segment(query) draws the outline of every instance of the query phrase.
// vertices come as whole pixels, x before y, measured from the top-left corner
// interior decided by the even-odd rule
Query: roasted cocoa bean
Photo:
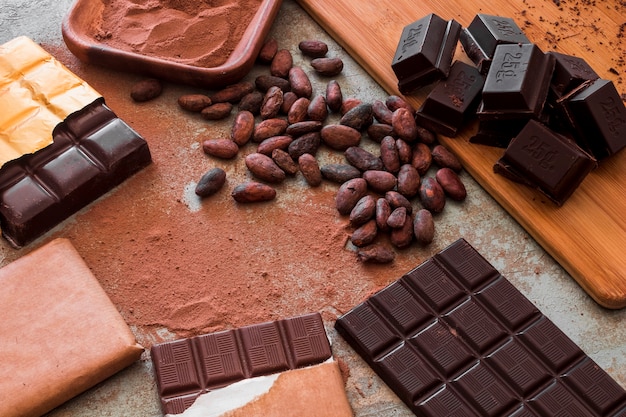
[[[287,119],[290,124],[301,122],[306,120],[308,116],[308,108],[310,104],[310,100],[305,97],[299,97],[292,105],[287,114]]]
[[[325,42],[318,40],[302,40],[298,45],[299,50],[301,51],[303,55],[313,58],[319,58],[323,57],[327,54],[328,50],[328,46]]]
[[[412,206],[410,200],[406,197],[398,192],[394,190],[389,190],[391,191],[386,192],[384,197],[388,202],[392,210],[394,210],[397,208],[402,207],[406,208],[408,213],[412,213]]]
[[[368,136],[371,140],[375,142],[380,143],[384,137],[393,135],[393,130],[392,126],[382,123],[374,123],[368,127],[366,131]]]
[[[413,226],[413,219],[412,215],[407,215],[405,219],[404,225],[398,228],[391,229],[390,237],[390,241],[392,244],[394,246],[401,249],[410,246],[412,242],[414,237]]]
[[[286,151],[294,139],[290,136],[286,135],[279,135],[268,138],[264,140],[259,144],[257,148],[257,152],[266,155],[271,156],[272,152],[276,149],[281,149]]]
[[[290,91],[283,93],[283,104],[281,107],[281,113],[285,114],[285,115],[289,113],[290,110],[293,105],[298,99],[299,97],[294,93]]]
[[[378,198],[376,202],[376,207],[375,218],[378,228],[382,231],[387,231],[390,229],[387,223],[387,221],[392,212],[392,209],[388,201],[384,198]]]
[[[276,118],[280,112],[283,101],[283,91],[279,87],[273,86],[268,89],[265,95],[260,111],[260,115],[262,119]]]
[[[408,110],[411,114],[415,114],[415,110],[412,105],[402,98],[396,95],[391,95],[386,98],[385,103],[389,109],[393,112],[400,108],[404,108]]]
[[[376,209],[376,199],[370,195],[366,195],[360,199],[352,210],[349,216],[350,224],[354,227],[358,227],[364,224],[369,221],[375,217]]]
[[[410,143],[415,142],[417,138],[417,125],[413,114],[405,108],[400,108],[393,112],[392,121],[392,125],[395,136]]]
[[[436,180],[441,186],[447,196],[456,201],[464,201],[467,195],[466,189],[458,174],[450,168],[445,167],[438,170],[435,175]]]
[[[388,248],[380,244],[374,244],[364,247],[357,249],[357,260],[364,263],[375,263],[384,264],[393,262],[395,258],[395,252]]]
[[[346,98],[342,103],[340,110],[340,115],[344,115],[349,111],[355,107],[363,103],[362,102],[361,100],[357,98]]]
[[[404,226],[406,221],[407,213],[407,209],[404,207],[399,207],[392,211],[387,220],[387,225],[392,229],[396,229]]]
[[[247,81],[242,81],[237,83],[230,85],[220,90],[209,96],[211,99],[212,103],[225,103],[227,102],[232,104],[237,103],[246,95],[254,91],[255,87],[254,83]]]
[[[243,111],[239,111],[234,118],[231,130],[231,139],[240,147],[246,145],[252,137],[254,131],[255,125],[255,116],[250,112],[245,110]]]
[[[335,204],[338,211],[341,215],[349,215],[352,210],[360,199],[367,194],[367,183],[365,179],[361,178],[355,178],[345,182],[340,186],[335,198]]]
[[[340,112],[343,101],[343,97],[341,88],[339,83],[335,80],[330,80],[327,85],[326,90],[326,101],[330,111],[335,112]]]
[[[433,218],[432,214],[429,210],[425,209],[419,209],[416,213],[413,223],[413,231],[417,242],[421,244],[426,245],[430,244],[434,240],[435,227]]]
[[[396,139],[396,147],[398,152],[398,156],[401,164],[410,164],[412,160],[412,149],[410,145],[405,141],[401,139]]]
[[[238,108],[240,111],[245,110],[249,111],[255,115],[259,115],[262,104],[264,98],[264,94],[259,91],[254,91],[242,97],[242,98],[238,105]]]
[[[384,166],[381,158],[362,148],[358,146],[352,146],[345,150],[344,155],[347,161],[353,166],[357,168],[361,171],[376,170],[383,170]]]
[[[258,61],[263,64],[271,64],[272,61],[278,50],[278,41],[274,38],[268,38],[264,43],[261,48],[258,55]]]
[[[325,125],[320,131],[322,140],[327,146],[335,150],[344,151],[350,147],[359,145],[361,138],[361,133],[357,130],[351,127],[339,124]]]
[[[363,131],[369,127],[373,122],[373,116],[372,105],[368,103],[361,103],[346,112],[341,118],[339,122],[342,125],[348,126],[358,131]]]
[[[341,184],[347,181],[352,179],[361,177],[361,171],[355,167],[351,165],[347,164],[329,164],[321,166],[321,171],[323,178],[336,183]]]
[[[430,167],[432,162],[432,156],[430,148],[424,143],[419,142],[414,145],[412,152],[412,157],[411,164],[418,172],[422,176],[426,174]]]
[[[224,119],[230,115],[234,106],[228,102],[218,102],[216,103],[204,108],[200,113],[203,118],[207,120],[220,120]]]
[[[312,85],[310,80],[307,74],[300,66],[295,66],[290,69],[288,77],[291,87],[291,91],[293,91],[297,96],[302,97],[310,98],[312,95]]]
[[[322,184],[322,178],[320,168],[318,163],[315,157],[311,154],[305,153],[299,157],[298,162],[299,167],[306,181],[311,187],[316,187]]]
[[[226,173],[223,169],[219,168],[213,168],[203,175],[199,181],[195,189],[195,194],[203,198],[214,194],[218,192],[224,185],[226,181]]]
[[[286,176],[285,172],[268,156],[260,153],[251,153],[245,157],[245,162],[246,166],[253,175],[264,181],[272,183],[279,183],[285,180]]]
[[[289,72],[293,65],[293,58],[291,52],[287,49],[279,49],[276,53],[270,64],[270,74],[277,77],[286,78],[288,77]]]
[[[254,181],[247,182],[237,185],[233,190],[231,194],[234,200],[240,203],[253,203],[273,200],[276,196],[276,190],[272,187],[266,184],[259,183]]]
[[[375,220],[371,220],[354,230],[350,238],[353,245],[357,247],[362,247],[366,246],[370,244],[374,241],[376,237],[378,232]]]
[[[417,130],[418,140],[423,143],[428,145],[432,145],[436,142],[437,138],[436,134],[432,131],[426,128],[422,127],[418,125]]]
[[[382,100],[375,100],[372,104],[373,113],[376,120],[381,123],[391,125],[392,121],[393,113]]]
[[[423,207],[433,213],[439,213],[443,211],[446,201],[444,191],[435,178],[427,177],[422,179],[419,192],[419,198]]]
[[[265,93],[271,87],[278,87],[285,93],[290,92],[291,88],[289,81],[287,79],[271,75],[264,74],[256,77],[255,82],[256,87],[260,92]]]
[[[369,187],[374,191],[382,194],[394,189],[397,184],[397,180],[395,176],[391,173],[386,171],[376,170],[370,170],[364,172],[362,176],[366,181]]]
[[[312,120],[310,121],[303,121],[290,124],[286,129],[285,133],[294,137],[298,137],[305,134],[313,132],[318,132],[323,128],[323,123],[319,121]]]
[[[400,160],[398,152],[396,145],[396,141],[392,136],[387,136],[380,142],[380,157],[386,170],[390,172],[395,174],[399,172],[400,166]]]
[[[323,121],[327,118],[328,114],[328,109],[325,97],[320,94],[312,98],[310,102],[308,107],[307,112],[308,119],[315,121]]]
[[[296,163],[287,152],[281,149],[274,149],[271,156],[274,161],[286,174],[291,175],[295,175],[298,171],[298,166]]]
[[[311,61],[311,65],[315,71],[317,73],[322,76],[328,76],[330,77],[335,76],[341,73],[343,69],[344,65],[342,59],[337,57],[323,57],[321,58],[316,58]]]
[[[419,190],[420,182],[420,176],[417,170],[410,164],[405,164],[401,166],[401,167],[397,175],[397,191],[401,194],[409,199],[417,195]]]
[[[177,101],[179,107],[186,111],[199,113],[198,112],[212,104],[211,99],[207,95],[201,94],[186,94],[179,97]]]
[[[289,146],[287,151],[294,161],[297,161],[302,154],[308,153],[312,155],[315,155],[321,143],[321,137],[319,132],[313,132],[301,136],[293,140]]]
[[[223,159],[230,159],[234,158],[237,154],[239,150],[239,146],[234,142],[230,139],[209,139],[202,142],[203,151],[208,155]]]
[[[139,81],[132,85],[130,92],[130,97],[136,102],[144,102],[152,100],[161,95],[163,88],[161,81],[157,79],[153,78],[147,78]]]
[[[431,151],[433,160],[439,167],[447,167],[459,173],[462,169],[462,165],[458,159],[449,149],[442,145],[435,145]]]
[[[268,138],[285,134],[287,129],[289,125],[287,121],[283,119],[279,118],[271,118],[263,120],[256,125],[253,134],[252,138],[253,142],[259,143]]]

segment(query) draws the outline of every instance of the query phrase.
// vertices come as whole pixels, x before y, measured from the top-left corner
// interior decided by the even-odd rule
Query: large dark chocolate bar
[[[227,330],[155,345],[150,349],[155,370],[158,390],[164,412],[174,414],[181,413],[192,405],[199,395],[244,379],[276,373],[320,363],[330,358],[332,354],[329,342],[319,313],[313,313],[292,318],[252,325],[231,330]]]
[[[439,81],[418,110],[415,117],[420,125],[447,136],[453,137],[466,121],[469,115],[474,112],[480,99],[480,95],[484,82],[484,78],[475,67],[457,60],[452,66],[447,78]]]
[[[404,27],[392,63],[392,68],[398,80],[398,87],[401,93],[407,93],[446,77],[449,73],[461,29],[461,25],[454,20],[446,21],[434,14],[430,14]]]
[[[477,14],[468,27],[463,29],[460,34],[460,41],[466,53],[482,74],[487,74],[497,46],[503,44],[524,44],[531,43],[529,40],[513,19],[505,17],[483,14]]]
[[[542,313],[465,240],[460,239],[339,318],[336,323],[337,330],[416,415],[432,417],[461,416],[590,416],[617,417],[626,414],[626,391],[590,358],[548,318]]]
[[[32,241],[116,186],[151,162],[151,155],[146,141],[113,113],[101,98],[77,112],[72,114],[54,129],[52,144],[32,154],[25,155],[4,165],[0,170],[0,224],[3,236],[15,247],[20,247]]]

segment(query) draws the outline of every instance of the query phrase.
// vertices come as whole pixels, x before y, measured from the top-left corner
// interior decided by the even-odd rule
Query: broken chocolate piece
[[[555,58],[555,67],[551,83],[551,88],[558,98],[568,93],[586,81],[598,79],[600,77],[583,58],[551,51],[547,53]]]
[[[448,76],[461,29],[461,25],[454,20],[446,21],[434,14],[430,14],[404,27],[392,64],[392,68],[398,80],[398,87],[401,93],[408,93],[412,91]]]
[[[342,316],[336,322],[336,329],[417,416],[549,416],[559,415],[618,416],[626,410],[626,391],[590,358],[465,240],[460,239]]]

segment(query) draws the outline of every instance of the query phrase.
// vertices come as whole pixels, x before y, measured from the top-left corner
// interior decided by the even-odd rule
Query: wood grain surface
[[[551,50],[583,57],[601,77],[612,80],[622,96],[626,89],[624,78],[626,53],[626,2],[619,0],[597,2],[589,0],[494,0],[487,2],[467,0],[369,0],[298,0],[299,4],[390,94],[398,94],[397,79],[390,67],[403,27],[432,12],[446,19],[455,19],[466,28],[478,12],[513,18],[529,38],[545,52]],[[621,152],[605,161],[588,176],[570,199],[561,207],[557,207],[537,191],[509,181],[493,173],[493,166],[503,149],[468,143],[477,126],[475,122],[454,138],[440,137],[440,141],[454,151],[474,179],[501,204],[544,249],[562,265],[588,294],[602,306],[613,309],[626,308],[626,152]],[[428,92],[428,87],[406,97],[417,109]],[[469,62],[459,44],[454,58]]]

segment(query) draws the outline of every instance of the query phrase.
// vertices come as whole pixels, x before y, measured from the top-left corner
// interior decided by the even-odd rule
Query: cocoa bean
[[[417,130],[418,140],[423,143],[429,145],[431,145],[435,143],[437,138],[435,133],[432,131],[426,128],[422,127],[418,125]]]
[[[277,77],[286,78],[288,77],[289,72],[293,65],[293,58],[290,51],[287,49],[279,49],[276,53],[270,64],[270,74]]]
[[[211,99],[207,95],[201,94],[186,94],[179,97],[177,101],[179,107],[186,111],[199,113],[198,112],[212,104]]]
[[[440,213],[445,208],[445,195],[443,190],[435,178],[427,177],[422,180],[419,192],[419,198],[423,207],[433,213]]]
[[[396,140],[392,136],[387,136],[380,142],[380,157],[386,170],[394,174],[398,172],[400,168],[400,160],[396,144]]]
[[[254,83],[247,81],[242,81],[237,83],[230,85],[220,90],[209,96],[213,104],[214,103],[225,103],[227,102],[233,104],[238,102],[246,95],[254,91],[255,87]]]
[[[352,210],[360,199],[367,194],[367,182],[362,178],[355,178],[345,182],[340,186],[335,198],[335,204],[338,211],[341,215],[348,215]]]
[[[432,161],[432,156],[430,148],[424,143],[419,142],[415,144],[412,150],[412,156],[411,165],[417,170],[420,175],[425,175],[429,169],[431,165]]]
[[[195,189],[195,194],[203,198],[212,195],[216,193],[224,186],[226,179],[226,173],[223,169],[219,168],[213,168],[203,175],[199,181]]]
[[[321,94],[314,97],[310,102],[307,110],[307,114],[309,119],[314,121],[318,121],[322,122],[327,118],[328,114],[328,110],[325,97]]]
[[[231,130],[231,139],[240,147],[245,145],[251,138],[253,134],[255,126],[255,116],[250,112],[245,110],[243,111],[239,111],[234,118]]]
[[[389,109],[393,112],[400,108],[404,108],[408,110],[411,114],[415,114],[415,110],[412,105],[402,98],[396,95],[389,95],[385,101],[385,103]]]
[[[281,113],[286,114],[284,115],[288,114],[293,104],[297,101],[298,97],[296,94],[290,91],[288,91],[284,93],[283,98],[283,104],[281,107]]]
[[[315,155],[321,143],[321,137],[319,132],[313,132],[301,136],[293,140],[289,146],[287,151],[294,161],[297,161],[302,154],[308,153],[312,155]]]
[[[406,207],[399,207],[392,211],[387,220],[387,225],[392,229],[396,229],[404,226],[406,221],[407,215],[407,211]]]
[[[320,168],[318,163],[316,159],[313,155],[306,153],[299,157],[298,162],[300,169],[306,181],[311,187],[316,187],[322,184],[322,178]]]
[[[361,103],[346,112],[341,118],[339,122],[342,125],[348,126],[359,131],[363,131],[373,123],[373,116],[372,105],[368,103]]]
[[[268,156],[260,153],[251,153],[245,157],[245,162],[246,166],[254,176],[264,181],[272,183],[279,183],[285,180],[286,176],[285,172]]]
[[[366,181],[369,187],[376,192],[381,193],[381,194],[394,189],[397,184],[397,180],[395,176],[391,173],[386,171],[378,170],[370,170],[364,172],[362,176]]]
[[[357,260],[364,263],[377,263],[381,264],[390,263],[394,261],[395,257],[395,252],[388,248],[382,245],[378,244],[374,244],[364,247],[357,249]]]
[[[216,103],[204,108],[200,113],[203,118],[207,120],[220,120],[224,119],[230,115],[234,106],[228,102],[218,102]]]
[[[202,142],[203,151],[208,155],[223,159],[230,159],[234,158],[237,154],[239,150],[238,145],[230,139],[209,139]]]
[[[308,116],[308,108],[310,104],[310,100],[305,97],[299,97],[292,105],[289,110],[287,114],[287,119],[290,124],[292,124],[306,120]]]
[[[442,145],[435,145],[431,151],[433,160],[440,167],[447,167],[459,173],[462,169],[462,165],[456,156],[448,149]]]
[[[402,139],[408,142],[415,142],[417,138],[417,127],[414,116],[410,111],[405,108],[400,108],[393,112],[392,120],[392,124],[393,130],[395,134],[398,138]]]
[[[268,89],[265,95],[260,111],[260,115],[262,119],[276,118],[280,112],[283,101],[283,91],[279,87],[273,86]]]
[[[288,127],[288,123],[286,120],[278,118],[270,118],[260,121],[255,127],[252,138],[253,142],[259,143],[268,138],[285,134]]]
[[[298,167],[296,163],[287,152],[281,149],[274,149],[271,156],[274,161],[286,174],[291,175],[295,175],[298,171]]]
[[[391,190],[385,193],[385,198],[388,202],[392,210],[402,207],[406,208],[407,212],[410,213],[412,212],[412,206],[410,200],[406,197],[395,190]]]
[[[417,242],[424,245],[430,244],[434,240],[435,227],[433,218],[432,214],[429,210],[425,209],[419,209],[416,213],[413,223],[413,231]]]
[[[296,122],[289,125],[286,130],[285,133],[294,137],[298,137],[308,133],[315,132],[319,132],[323,126],[323,122],[317,121],[312,120],[310,121],[306,121]]]
[[[385,136],[389,136],[393,134],[393,130],[392,126],[382,123],[374,123],[368,127],[366,131],[368,136],[371,140],[375,142],[380,143]]]
[[[357,168],[361,171],[376,170],[383,170],[384,166],[381,158],[362,148],[357,146],[352,146],[345,150],[344,155],[347,161],[353,166]]]
[[[401,164],[410,164],[412,160],[412,149],[410,145],[405,141],[401,139],[396,139],[396,146]]]
[[[354,227],[358,227],[364,224],[374,218],[376,211],[376,199],[370,195],[366,195],[360,199],[352,210],[349,216],[350,224]]]
[[[337,57],[327,58],[326,56],[321,58],[316,58],[311,61],[311,65],[318,74],[322,76],[328,76],[330,77],[335,76],[341,73],[344,65],[342,59]]]
[[[152,100],[161,95],[163,87],[161,81],[157,79],[153,78],[147,78],[139,81],[132,85],[130,92],[130,97],[136,102],[144,102]]]
[[[361,177],[361,171],[355,167],[351,165],[347,164],[328,164],[324,165],[320,168],[323,178],[328,180],[340,184],[342,184],[347,181],[352,179]]]
[[[266,155],[271,156],[272,152],[276,149],[281,149],[286,151],[294,139],[290,136],[286,135],[279,135],[268,138],[264,140],[259,144],[257,148],[257,152]]]
[[[291,89],[290,83],[287,79],[275,76],[264,74],[256,77],[255,82],[256,87],[260,92],[265,93],[271,87],[278,87],[285,93],[289,92]]]
[[[255,115],[259,115],[261,106],[264,98],[264,94],[259,91],[254,91],[251,93],[247,94],[241,99],[237,108],[241,111],[245,110],[250,112]]]
[[[276,196],[276,190],[271,186],[253,181],[248,182],[237,185],[233,190],[231,194],[234,200],[240,203],[250,203],[263,202],[273,200]]]
[[[377,198],[376,204],[375,219],[379,230],[384,231],[388,231],[389,227],[387,221],[392,212],[391,206],[388,201],[384,198]]]
[[[323,57],[327,54],[328,50],[328,46],[325,42],[318,40],[302,40],[298,45],[299,50],[301,51],[303,55],[313,58],[319,58]]]
[[[420,176],[417,170],[410,164],[405,164],[401,166],[401,167],[397,175],[397,191],[408,199],[413,197],[417,195],[419,190],[420,182]]]
[[[363,225],[357,228],[352,234],[350,238],[353,245],[357,247],[362,247],[366,246],[370,244],[374,241],[376,237],[378,232],[375,220],[370,220]]]
[[[363,103],[362,102],[361,100],[356,98],[346,98],[342,103],[340,110],[340,115],[344,115],[353,108]]]
[[[413,226],[413,219],[411,215],[407,215],[405,221],[404,225],[398,228],[391,229],[390,240],[393,246],[401,249],[409,246],[412,242],[414,237]]]
[[[320,131],[322,140],[327,146],[335,150],[344,151],[350,147],[359,145],[361,138],[361,133],[357,130],[351,127],[339,124],[325,125]]]
[[[260,50],[258,56],[257,60],[261,63],[266,64],[270,64],[278,50],[278,41],[274,38],[270,38],[265,41]]]
[[[330,111],[335,112],[340,112],[343,101],[343,97],[341,88],[339,83],[335,80],[330,80],[327,85],[326,90],[326,101]]]
[[[295,66],[290,69],[288,77],[291,87],[291,91],[293,91],[297,96],[302,97],[310,98],[312,95],[312,85],[310,80],[307,74],[300,66]]]
[[[375,118],[381,123],[391,125],[392,121],[393,113],[382,100],[375,100],[372,104],[373,113]]]
[[[450,168],[445,167],[438,170],[435,175],[436,180],[441,186],[447,196],[456,201],[463,201],[467,195],[466,189],[458,174]]]

